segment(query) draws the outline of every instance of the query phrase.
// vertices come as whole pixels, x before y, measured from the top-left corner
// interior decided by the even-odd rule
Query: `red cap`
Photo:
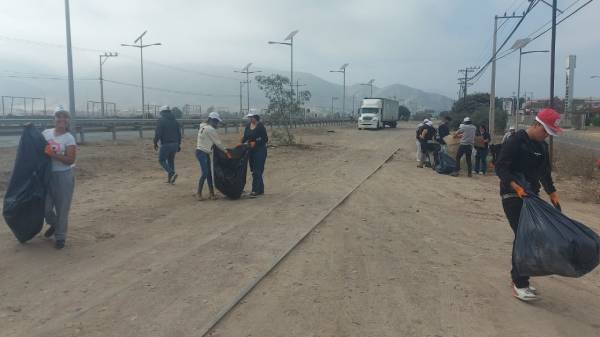
[[[560,114],[552,108],[545,108],[538,113],[536,117],[536,121],[543,125],[547,133],[553,136],[558,136],[562,131],[559,125],[560,121]]]

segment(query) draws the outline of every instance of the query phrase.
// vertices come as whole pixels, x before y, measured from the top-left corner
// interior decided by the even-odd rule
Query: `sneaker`
[[[176,178],[177,180],[178,175],[179,174],[175,173],[171,176],[170,183],[171,184],[173,184],[171,185],[175,184]]]
[[[249,195],[250,198],[256,198],[258,194],[255,192],[251,192]]]
[[[537,289],[534,287],[530,285],[529,287],[528,287],[531,292],[537,295]]]
[[[423,163],[419,163],[417,166],[417,168],[423,168],[424,166],[424,164]]]
[[[65,246],[65,240],[57,240],[54,245],[55,249],[59,250],[64,248]]]
[[[172,175],[170,172],[168,175],[168,179],[166,183],[169,184],[173,183],[172,182]]]
[[[483,172],[478,172],[479,175],[485,175],[485,173]]]
[[[50,226],[46,231],[44,234],[45,239],[46,238],[49,238],[53,236],[55,232],[55,228],[52,226]]]
[[[537,299],[536,295],[529,287],[525,288],[517,288],[513,283],[512,287],[513,291],[513,296],[518,299],[524,301],[532,301]]]
[[[468,174],[468,177],[472,177],[472,173],[470,171]]]
[[[459,176],[459,172],[455,171],[449,174],[454,177],[458,177]]]

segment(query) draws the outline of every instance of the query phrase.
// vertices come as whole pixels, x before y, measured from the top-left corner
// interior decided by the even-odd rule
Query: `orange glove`
[[[520,198],[524,198],[528,196],[528,195],[522,187],[515,182],[513,182],[515,181],[511,182],[511,187],[514,189],[516,193]]]
[[[44,153],[50,157],[51,157],[55,154],[54,150],[53,150],[51,145],[46,145],[45,150],[44,148]]]
[[[559,198],[556,192],[552,192],[550,195],[551,202],[555,208],[561,210],[561,208]]]

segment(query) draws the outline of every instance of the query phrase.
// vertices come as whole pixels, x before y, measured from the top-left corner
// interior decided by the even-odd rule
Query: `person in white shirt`
[[[46,199],[45,218],[50,227],[44,234],[45,238],[55,237],[55,249],[61,249],[65,246],[69,215],[74,189],[74,177],[72,168],[74,165],[76,157],[76,142],[74,137],[68,131],[68,126],[70,119],[70,113],[60,106],[56,108],[54,116],[55,128],[44,130],[42,133],[48,144],[45,149],[45,153],[52,159],[51,166],[52,166]]]
[[[209,199],[214,200],[216,199],[214,191],[213,160],[213,147],[216,147],[227,154],[228,157],[232,157],[229,152],[222,143],[216,130],[219,124],[222,120],[218,112],[211,112],[206,123],[202,123],[199,129],[197,138],[196,157],[199,162],[202,171],[199,179],[197,192],[195,195],[198,201],[204,200],[202,193],[205,182],[208,180],[209,194]]]

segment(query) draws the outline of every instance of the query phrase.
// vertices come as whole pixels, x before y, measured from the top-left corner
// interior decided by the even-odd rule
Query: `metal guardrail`
[[[78,119],[75,132],[72,131],[77,138],[79,142],[85,142],[85,134],[90,133],[95,133],[108,132],[112,133],[112,140],[117,141],[117,132],[128,131],[139,131],[139,138],[143,138],[143,132],[146,130],[154,130],[159,119]],[[277,128],[281,128],[287,126],[291,128],[306,127],[317,127],[337,125],[341,125],[355,122],[351,119],[308,119],[304,120],[296,119],[289,121],[272,121],[268,119],[262,122],[270,129]],[[53,123],[53,119],[0,119],[0,136],[12,136],[21,135],[23,127],[27,124],[32,124],[41,129],[52,127]],[[183,134],[185,134],[185,129],[197,129],[206,119],[178,119]],[[240,128],[246,124],[245,120],[237,119],[228,119],[223,121],[221,128],[227,133],[229,129],[234,128],[238,133]]]

